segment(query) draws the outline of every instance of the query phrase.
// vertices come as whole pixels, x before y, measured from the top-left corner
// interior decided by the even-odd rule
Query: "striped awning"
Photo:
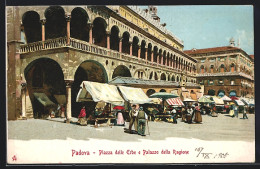
[[[180,98],[170,98],[172,99],[167,99],[166,101],[169,105],[176,106],[184,106],[184,105]]]

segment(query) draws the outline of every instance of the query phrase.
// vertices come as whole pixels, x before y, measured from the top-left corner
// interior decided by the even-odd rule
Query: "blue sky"
[[[158,10],[158,15],[161,19],[161,23],[167,23],[166,28],[169,30],[180,39],[184,41],[184,50],[188,50],[194,48],[198,49],[222,46],[227,46],[231,37],[235,39],[236,46],[238,43],[238,39],[240,39],[240,47],[249,54],[254,54],[254,37],[253,14],[253,6],[247,5],[211,5],[213,6],[205,5],[191,5],[189,6],[157,6]],[[139,6],[142,8],[146,8],[148,6]]]

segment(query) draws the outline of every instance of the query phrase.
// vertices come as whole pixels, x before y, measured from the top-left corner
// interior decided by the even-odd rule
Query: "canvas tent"
[[[148,97],[143,91],[141,88],[135,88],[131,87],[119,86],[119,88],[122,94],[124,99],[130,103],[134,104],[138,104],[153,103],[153,101],[149,98]]]
[[[224,101],[223,100],[216,97],[212,97],[212,98],[216,105],[224,105]]]
[[[171,99],[167,99],[166,101],[169,105],[181,107],[184,106],[184,105],[180,98],[169,98]]]
[[[118,91],[116,86],[112,85],[95,82],[85,81],[83,81],[81,85],[81,88],[77,96],[76,100],[77,102],[88,101],[101,102],[110,103],[114,105],[119,105],[123,106],[124,105],[124,101],[122,97],[120,95]]]
[[[236,102],[238,106],[244,106],[245,104],[240,100],[235,100],[235,102]]]
[[[56,104],[50,100],[46,94],[44,93],[33,93],[34,97],[45,107],[51,107],[56,106]]]

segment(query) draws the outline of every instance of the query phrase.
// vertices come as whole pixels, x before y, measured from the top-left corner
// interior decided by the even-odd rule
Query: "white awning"
[[[212,97],[216,105],[224,105],[224,101],[223,100],[216,97]]]
[[[110,103],[116,105],[124,105],[124,101],[122,97],[120,95],[118,91],[116,86],[112,85],[94,82],[87,81],[83,81],[81,85],[81,88],[77,96],[76,102],[89,101],[99,102],[102,101],[106,103]]]
[[[236,105],[242,106],[246,105],[240,100],[236,100],[234,101],[238,104]]]
[[[184,105],[180,98],[170,98],[172,99],[167,99],[166,101],[169,105],[176,106],[184,106]]]
[[[149,103],[153,103],[152,99],[148,98],[148,97],[143,91],[141,88],[135,88],[131,87],[119,86],[119,88],[125,100],[133,104],[140,104]]]

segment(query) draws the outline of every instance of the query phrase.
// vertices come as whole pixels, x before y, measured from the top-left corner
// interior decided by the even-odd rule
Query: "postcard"
[[[110,163],[131,164],[161,164],[170,163],[174,164],[205,163],[255,163],[255,119],[254,34],[253,5],[191,5],[145,6],[123,5],[119,6],[107,5],[101,6],[89,5],[67,6],[57,5],[55,6],[6,6],[6,30],[7,50],[6,54],[7,96],[7,164],[106,164]]]

